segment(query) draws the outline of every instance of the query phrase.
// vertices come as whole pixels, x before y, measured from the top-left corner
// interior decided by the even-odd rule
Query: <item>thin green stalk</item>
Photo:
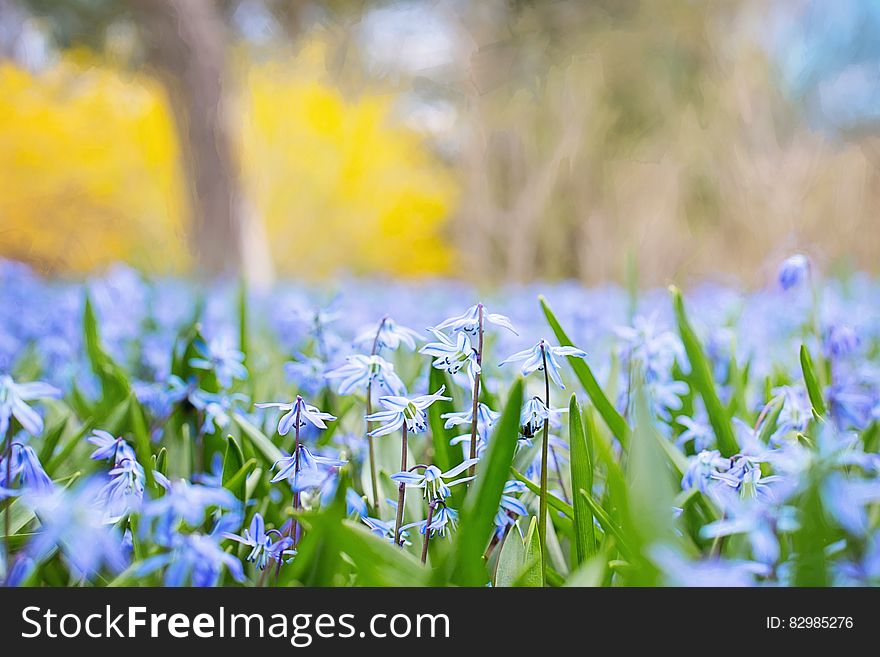
[[[405,497],[406,487],[405,483],[401,482],[398,488],[398,501],[395,526],[395,543],[399,545],[403,545],[403,541],[400,535],[400,529],[402,524],[405,501]],[[402,430],[401,470],[403,473],[407,468],[407,426],[404,422]]]
[[[481,371],[477,371],[473,388],[472,413],[472,423],[470,445],[470,459],[475,459],[477,455],[478,410],[481,382]],[[477,363],[481,368],[484,341],[483,320],[483,306],[481,302],[478,306],[478,336]],[[475,477],[476,463],[469,468],[469,476]]]
[[[379,500],[378,493],[378,482],[375,461],[375,455],[374,442],[373,438],[370,434],[370,422],[366,421],[366,429],[369,452],[369,462],[372,492],[373,509],[378,509]],[[388,318],[387,316],[382,318],[373,341],[371,352],[371,356],[375,356],[378,350],[379,335]],[[366,392],[366,413],[368,416],[372,414],[372,378],[368,380]]]
[[[545,417],[543,425],[543,434],[540,487],[539,518],[538,526],[542,558],[543,581],[546,586],[547,563],[548,559],[546,548],[546,533],[547,511],[549,434],[549,420],[550,398],[549,377],[547,369],[546,348],[542,340],[541,346],[544,376],[545,380],[545,404],[549,417]]]
[[[442,503],[437,499],[432,499],[428,506],[428,510],[426,520],[425,531],[421,556],[421,563],[425,564],[427,560],[431,530],[429,529],[432,522],[434,511],[438,503]]]
[[[11,503],[12,499],[11,496],[7,499],[4,515],[5,530],[4,535],[6,563],[6,581],[8,585],[10,575],[12,568],[12,557],[10,540],[11,538]],[[12,488],[11,462],[13,433],[12,430],[12,422],[10,421],[7,431],[5,443],[5,454],[6,476],[5,480],[7,488]]]

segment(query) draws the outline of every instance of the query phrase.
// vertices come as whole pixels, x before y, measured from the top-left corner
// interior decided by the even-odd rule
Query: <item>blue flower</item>
[[[98,493],[98,502],[104,510],[104,517],[106,522],[111,523],[117,522],[131,512],[139,509],[142,503],[145,487],[145,475],[143,467],[134,459],[126,457],[118,460],[114,468],[108,472],[110,479]],[[159,472],[154,470],[153,474],[159,484],[166,488],[170,486],[170,482]]]
[[[245,579],[241,563],[232,555],[223,550],[218,543],[222,535],[210,534],[191,534],[187,535],[175,534],[170,544],[170,551],[149,557],[143,561],[137,570],[137,575],[142,577],[166,566],[163,582],[166,587],[182,587],[188,582],[195,587],[207,587],[216,586],[225,566],[235,580],[241,582]]]
[[[312,454],[301,442],[299,446],[298,455],[292,454],[284,457],[274,464],[273,468],[280,466],[279,470],[270,482],[275,483],[287,479],[290,483],[294,492],[317,488],[324,484],[332,468],[337,468],[345,465],[348,461]]]
[[[842,324],[832,324],[826,330],[823,342],[824,352],[829,358],[834,357],[845,357],[855,352],[861,343],[858,335],[852,327]]]
[[[299,416],[299,427],[303,428],[309,423],[321,430],[328,428],[324,422],[336,420],[335,416],[321,411],[316,407],[306,403],[301,396],[297,396],[296,401],[289,403],[275,402],[258,403],[254,405],[259,408],[278,408],[288,412],[280,418],[277,430],[280,435],[285,435],[290,431]]]
[[[445,400],[450,402],[451,398],[443,396],[446,386],[442,386],[435,393],[416,397],[411,399],[399,396],[380,396],[379,401],[387,410],[374,413],[365,417],[368,422],[377,422],[385,424],[370,432],[369,436],[379,436],[391,433],[399,429],[405,424],[409,432],[414,434],[426,432],[428,422],[425,410],[436,401]]]
[[[266,531],[264,520],[260,513],[255,513],[250,524],[249,528],[245,529],[242,536],[237,535],[230,532],[221,532],[222,537],[236,541],[252,548],[245,561],[255,563],[260,570],[264,570],[270,560],[281,563],[286,555],[292,556],[296,554],[295,550],[291,549],[293,545],[293,539],[288,536],[284,536],[277,530]],[[272,541],[272,533],[277,535],[276,541]]]
[[[93,460],[104,460],[111,459],[116,462],[122,459],[135,459],[135,452],[127,442],[121,437],[115,437],[108,432],[101,430],[94,430],[86,440],[98,448],[89,456]]]
[[[7,466],[5,454],[0,460],[0,499],[13,495],[12,482],[20,478],[20,488],[35,491],[51,491],[54,485],[51,479],[45,471],[35,451],[29,445],[25,445],[19,442],[12,442],[10,449],[10,462],[8,466],[10,478],[7,482]]]
[[[196,409],[204,413],[204,419],[200,430],[204,433],[214,435],[216,428],[225,429],[231,424],[232,420],[230,413],[237,404],[245,403],[248,399],[245,395],[238,393],[233,394],[211,393],[196,389],[188,398]]]
[[[197,527],[203,523],[206,510],[213,507],[225,510],[237,509],[239,502],[228,489],[210,487],[197,484],[189,484],[184,478],[170,483],[168,490],[164,496],[146,502],[143,506],[142,515],[148,519],[158,519],[158,535],[167,537],[177,524],[181,520],[191,527]]]
[[[562,408],[548,409],[544,402],[540,397],[535,396],[525,402],[521,411],[520,425],[522,434],[527,438],[532,438],[541,430],[546,419],[551,426],[559,427],[560,423],[559,416],[563,413],[569,412],[567,408]]]
[[[418,528],[420,533],[423,534],[430,530],[432,536],[436,534],[441,536],[445,536],[457,528],[458,516],[458,512],[448,507],[444,504],[440,504],[439,507],[433,513],[430,525],[426,520],[410,523],[401,527],[401,532],[407,529],[415,527]]]
[[[0,380],[0,437],[5,436],[9,426],[11,418],[16,418],[24,430],[33,435],[39,435],[43,429],[43,421],[39,414],[30,407],[26,402],[43,399],[60,397],[60,390],[50,385],[42,382],[16,383],[9,375],[1,375]]]
[[[349,487],[346,491],[346,500],[347,514],[349,517],[360,518],[367,516],[368,512],[368,508],[365,497],[352,488]]]
[[[384,521],[380,519],[365,516],[360,519],[370,528],[372,533],[392,543],[396,543],[394,536],[395,521]],[[401,527],[400,538],[406,546],[411,544],[407,539],[408,532],[404,530],[408,527]]]
[[[229,388],[235,379],[243,380],[248,378],[248,372],[244,364],[244,354],[233,346],[228,338],[222,337],[205,342],[197,342],[195,346],[200,357],[190,358],[189,366],[199,369],[213,371],[218,381],[223,388]]]
[[[448,330],[452,333],[461,332],[473,335],[478,335],[480,320],[479,319],[481,310],[484,322],[487,322],[499,326],[517,334],[511,323],[509,318],[503,315],[491,313],[481,304],[477,304],[468,308],[463,314],[445,319],[434,328],[441,331]]]
[[[676,423],[686,428],[678,437],[675,442],[677,446],[682,447],[693,441],[694,451],[699,453],[713,446],[715,442],[714,432],[709,424],[704,422],[700,422],[687,416],[677,416],[675,419]]]
[[[504,486],[498,510],[495,516],[494,523],[496,527],[496,535],[500,537],[504,534],[506,528],[515,524],[516,518],[511,516],[528,516],[528,511],[524,504],[517,498],[512,495],[524,493],[528,490],[525,484],[516,480],[508,480]]]
[[[485,403],[479,402],[477,406],[477,432],[478,436],[484,439],[488,439],[491,429],[500,417],[500,413],[492,410]],[[468,410],[463,412],[453,412],[442,414],[440,418],[445,419],[444,428],[449,429],[456,426],[473,424],[473,407]]]
[[[806,255],[800,254],[795,254],[784,260],[780,267],[778,274],[779,283],[784,290],[790,289],[800,284],[809,275],[810,269],[810,262]]]
[[[40,529],[27,545],[26,552],[37,563],[49,557],[57,547],[61,550],[64,560],[76,577],[91,577],[105,567],[112,572],[121,572],[127,565],[121,533],[115,526],[105,523],[102,510],[97,503],[101,482],[94,478],[85,480],[74,489],[66,489],[59,487],[30,492],[22,498],[40,519]]]
[[[521,368],[522,375],[526,376],[536,371],[544,371],[544,362],[546,359],[547,373],[552,381],[561,388],[565,387],[559,374],[560,365],[556,358],[558,356],[564,356],[586,358],[586,352],[571,346],[552,346],[542,338],[536,345],[528,349],[515,353],[500,363],[502,365],[513,362],[523,361]]]
[[[365,329],[354,340],[355,345],[375,344],[377,349],[384,349],[397,350],[401,344],[411,350],[415,350],[417,341],[422,340],[422,335],[414,330],[398,324],[391,318],[387,316],[380,321],[379,325]]]
[[[346,358],[346,364],[325,374],[328,379],[342,378],[337,388],[337,393],[341,395],[347,395],[356,389],[366,389],[370,383],[375,382],[388,392],[395,395],[405,394],[405,386],[394,370],[394,366],[379,355],[370,356],[357,354]]]
[[[688,466],[681,481],[681,489],[688,490],[695,488],[703,492],[708,492],[711,484],[718,479],[716,475],[725,473],[730,467],[730,459],[722,457],[718,450],[704,450],[695,455],[688,457]]]
[[[433,367],[448,372],[453,375],[458,373],[464,366],[473,387],[476,376],[481,370],[478,360],[476,351],[471,345],[467,335],[463,332],[459,333],[455,341],[440,331],[434,328],[427,329],[437,338],[436,342],[431,342],[423,346],[418,353],[434,356]]]
[[[772,565],[778,562],[780,555],[780,547],[777,532],[786,533],[795,531],[798,527],[792,508],[777,509],[752,500],[747,503],[730,507],[727,511],[728,517],[705,525],[700,532],[701,537],[708,539],[738,534],[747,534],[751,546],[753,557],[762,564]]]
[[[421,474],[409,471],[399,472],[391,475],[390,478],[398,484],[403,483],[408,487],[424,489],[425,497],[445,499],[451,495],[450,486],[471,481],[474,477],[465,477],[446,483],[480,461],[476,458],[466,460],[446,472],[442,472],[434,465],[425,466]]]

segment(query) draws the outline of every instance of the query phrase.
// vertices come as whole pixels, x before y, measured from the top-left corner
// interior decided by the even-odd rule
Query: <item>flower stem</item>
[[[421,558],[421,563],[425,564],[427,560],[430,536],[431,532],[430,527],[433,518],[433,514],[437,504],[437,500],[435,499],[429,503],[425,527],[425,532],[422,549]]]
[[[299,457],[300,431],[300,422],[301,404],[298,398],[297,407],[295,433],[294,466],[294,478],[295,486],[298,486],[298,476],[300,468]],[[299,527],[295,515],[293,519],[292,530],[293,546],[295,547],[298,542]],[[294,512],[298,511],[300,507],[300,493],[294,490],[293,497],[293,508]]]
[[[549,425],[550,394],[549,379],[547,368],[546,348],[542,340],[541,346],[545,384],[545,405],[548,410],[548,416],[544,418],[541,464],[539,518],[538,526],[542,558],[542,575],[543,581],[546,585],[547,554],[546,549],[547,498],[548,478]]]
[[[398,501],[395,526],[395,543],[399,545],[403,545],[403,541],[400,535],[400,529],[402,525],[405,501],[405,495],[406,487],[405,483],[401,482],[398,487]],[[401,472],[406,471],[407,455],[407,426],[404,422],[402,430],[401,470]]]
[[[369,435],[370,433],[370,422],[366,421],[366,428],[369,452],[369,463],[371,480],[373,509],[378,509],[379,500],[378,495],[378,483],[375,461],[375,454],[373,437]],[[371,352],[371,356],[375,356],[378,350],[378,345],[380,333],[388,318],[387,316],[382,318],[373,341]],[[366,415],[372,415],[372,376],[368,381],[366,392]]]
[[[7,500],[4,515],[4,527],[5,531],[4,536],[6,563],[6,569],[5,584],[9,584],[12,567],[12,558],[10,540],[11,536],[11,505],[12,500],[11,496]],[[13,437],[12,422],[10,420],[5,439],[5,463],[6,471],[5,484],[7,488],[12,489],[11,472],[12,443]]]
[[[478,408],[481,383],[481,371],[476,373],[473,388],[472,419],[472,423],[470,445],[470,459],[475,459],[477,455]],[[483,306],[481,302],[478,306],[478,336],[477,363],[481,368],[484,341],[483,320]],[[475,475],[476,463],[469,468],[469,476],[473,477]]]

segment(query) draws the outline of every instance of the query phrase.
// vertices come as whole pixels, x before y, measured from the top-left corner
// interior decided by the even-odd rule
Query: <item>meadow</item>
[[[880,316],[880,284],[867,274],[827,279],[807,256],[793,255],[764,287],[747,291],[708,283],[687,289],[588,288],[574,282],[501,287],[487,294],[450,279],[402,283],[355,278],[321,286],[281,283],[262,290],[237,282],[204,286],[179,278],[147,277],[121,265],[87,279],[47,279],[16,261],[0,261],[0,378],[2,581],[14,586],[775,586],[880,585]]]

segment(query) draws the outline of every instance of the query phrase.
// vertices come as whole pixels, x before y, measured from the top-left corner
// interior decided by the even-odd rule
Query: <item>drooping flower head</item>
[[[418,353],[434,356],[433,367],[448,372],[453,375],[457,373],[465,367],[472,386],[477,375],[481,370],[476,350],[471,346],[470,341],[465,332],[460,332],[455,340],[435,328],[427,329],[438,339],[423,346]]]
[[[347,395],[357,389],[366,389],[368,385],[375,382],[385,391],[394,395],[400,395],[405,393],[405,386],[394,370],[394,366],[379,355],[366,355],[356,354],[346,358],[346,363],[340,367],[326,373],[327,379],[341,379],[337,388],[338,395]]]
[[[784,260],[780,267],[778,274],[779,285],[786,291],[800,284],[809,275],[810,267],[810,262],[806,255],[802,254],[795,254]]]
[[[279,469],[272,479],[271,484],[287,479],[290,483],[291,487],[294,493],[321,487],[335,469],[345,465],[347,461],[335,458],[314,454],[300,442],[297,453],[282,458],[272,466]]]
[[[416,347],[416,342],[422,340],[422,334],[412,329],[398,324],[390,317],[385,316],[379,324],[365,329],[355,338],[354,345],[371,345],[375,343],[376,351],[383,349],[396,350],[402,345],[406,346],[409,350],[414,351]]]
[[[250,553],[246,556],[246,561],[254,563],[262,571],[270,561],[278,562],[283,560],[285,556],[293,556],[297,552],[292,549],[293,539],[289,536],[284,536],[279,530],[272,530],[266,531],[264,519],[258,512],[253,515],[249,528],[246,528],[241,536],[230,532],[222,532],[221,537],[236,541],[251,548]]]
[[[515,353],[500,363],[501,366],[508,363],[522,361],[521,371],[522,375],[526,376],[536,371],[543,371],[546,360],[547,373],[552,381],[561,388],[565,388],[559,373],[560,364],[557,359],[558,356],[564,356],[582,358],[586,358],[586,352],[571,346],[552,346],[542,338],[531,348]]]
[[[213,371],[220,385],[224,388],[230,387],[234,380],[245,380],[249,374],[243,363],[244,359],[244,354],[232,345],[230,340],[226,337],[219,337],[206,342],[198,342],[194,345],[200,356],[189,359],[189,366],[199,369]]]
[[[289,403],[279,402],[268,402],[254,404],[259,408],[277,408],[287,411],[280,419],[277,428],[279,435],[285,436],[294,425],[299,417],[299,427],[303,428],[307,424],[311,424],[317,428],[322,430],[327,428],[325,421],[337,420],[335,416],[321,411],[316,407],[306,403],[300,395],[295,400]]]
[[[405,424],[409,433],[422,433],[426,431],[428,424],[426,409],[436,401],[444,400],[448,401],[452,399],[443,395],[446,386],[441,386],[435,393],[412,398],[397,396],[380,396],[379,401],[387,410],[377,412],[365,417],[368,422],[378,422],[383,424],[369,433],[370,436],[377,436],[389,434],[399,429]]]
[[[399,472],[391,475],[391,479],[398,484],[402,483],[409,487],[424,489],[425,497],[445,499],[451,495],[450,486],[471,481],[474,477],[465,477],[458,479],[453,479],[480,460],[475,458],[466,460],[446,472],[442,472],[434,465],[424,466],[421,473],[411,471]]]
[[[448,318],[437,325],[434,328],[441,331],[447,330],[452,333],[463,332],[473,336],[477,335],[479,331],[480,319],[480,312],[482,311],[483,321],[499,326],[517,334],[508,317],[495,313],[490,313],[483,304],[476,304],[460,315]]]
[[[46,383],[40,382],[17,383],[8,375],[1,375],[0,380],[0,437],[6,436],[11,418],[15,418],[28,433],[37,436],[43,431],[43,421],[40,415],[25,402],[41,399],[58,398],[61,394],[58,389]]]

